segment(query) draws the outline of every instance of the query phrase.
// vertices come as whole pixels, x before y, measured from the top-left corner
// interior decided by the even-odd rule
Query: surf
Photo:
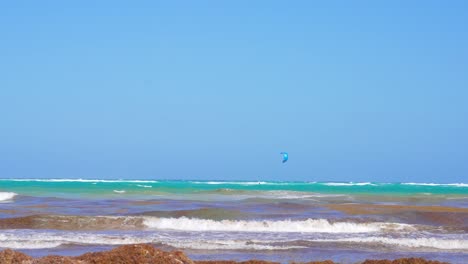
[[[175,218],[150,218],[148,217],[144,219],[143,224],[152,229],[189,231],[212,231],[235,232],[285,232],[289,233],[293,232],[308,233],[356,233],[379,232],[387,230],[395,230],[410,229],[411,225],[406,224],[375,222],[365,223],[343,222],[332,222],[326,219],[288,220],[279,220],[275,221],[267,220],[253,220],[249,221],[245,220],[223,220],[219,221],[206,219],[190,218],[185,217]]]
[[[17,194],[18,193],[10,192],[0,192],[0,202],[3,202],[12,200]]]

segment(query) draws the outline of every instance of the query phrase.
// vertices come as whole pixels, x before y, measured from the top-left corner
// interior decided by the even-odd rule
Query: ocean
[[[119,245],[137,243],[150,243],[165,250],[181,249],[194,260],[228,259],[241,261],[254,258],[282,262],[320,260],[330,259],[342,263],[354,263],[368,259],[391,259],[403,257],[421,257],[453,263],[465,263],[468,258],[468,184],[345,182],[301,182],[128,180],[53,179],[0,179],[0,249],[10,248],[35,256],[54,254],[65,255],[78,255],[85,252],[107,250]]]

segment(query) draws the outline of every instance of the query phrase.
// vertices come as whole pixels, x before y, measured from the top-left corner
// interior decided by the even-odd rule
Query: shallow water
[[[35,256],[51,254],[76,255],[91,251],[105,250],[118,245],[134,243],[151,243],[164,249],[181,249],[194,259],[228,259],[243,260],[254,258],[285,262],[330,259],[344,263],[352,263],[370,258],[395,258],[412,256],[461,263],[468,257],[468,184],[366,183],[256,182],[119,180],[15,179],[11,180],[1,179],[0,184],[0,248],[13,248]]]

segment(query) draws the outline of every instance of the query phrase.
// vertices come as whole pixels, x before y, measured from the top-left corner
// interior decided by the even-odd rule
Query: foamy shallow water
[[[453,235],[449,237],[427,237],[413,238],[410,234],[405,237],[393,237],[389,234],[379,233],[368,236],[361,234],[337,234],[315,233],[311,234],[271,233],[254,233],[232,232],[228,235],[223,232],[210,232],[152,231],[129,231],[113,232],[109,231],[89,232],[42,230],[4,230],[0,236],[0,247],[7,247],[16,249],[35,256],[41,256],[47,252],[56,254],[77,255],[87,251],[101,249],[108,249],[119,245],[137,243],[151,243],[165,250],[182,249],[195,259],[227,259],[226,255],[233,255],[239,260],[244,260],[254,256],[263,256],[260,258],[287,262],[292,260],[301,261],[319,259],[325,252],[329,254],[326,259],[340,260],[344,263],[352,263],[379,255],[379,258],[394,258],[400,256],[416,256],[449,261],[453,263],[462,263],[468,252],[466,235]],[[342,261],[345,254],[347,261]]]

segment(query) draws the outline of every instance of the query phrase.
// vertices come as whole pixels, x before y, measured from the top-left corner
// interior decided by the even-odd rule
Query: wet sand
[[[91,252],[75,257],[51,255],[39,258],[33,258],[23,253],[9,249],[0,251],[0,264],[48,264],[52,263],[71,264],[106,264],[110,263],[119,264],[143,264],[147,263],[158,264],[279,264],[279,262],[273,262],[258,260],[252,260],[240,262],[226,260],[212,261],[193,261],[181,251],[164,251],[157,249],[150,245],[146,244],[136,244],[134,245],[127,245],[118,247],[109,251],[99,252]],[[393,260],[366,260],[361,264],[445,264],[448,262],[443,262],[421,259],[423,258],[404,258]],[[335,262],[328,260],[322,261],[312,261],[301,264],[335,264]],[[294,262],[291,264],[299,264]]]

